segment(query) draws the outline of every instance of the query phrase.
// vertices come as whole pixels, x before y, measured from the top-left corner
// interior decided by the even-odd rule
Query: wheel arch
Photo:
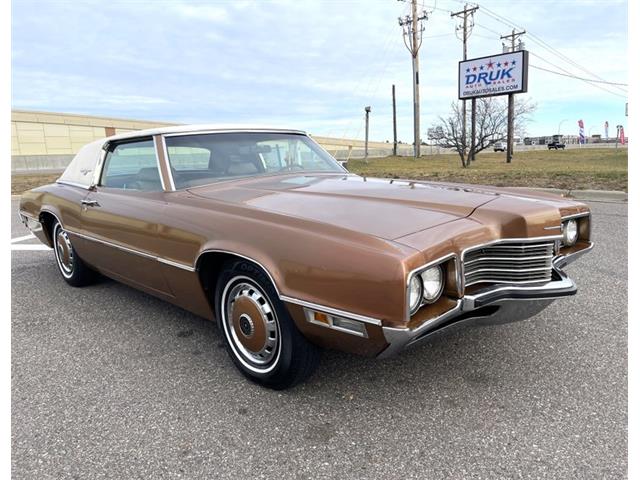
[[[200,283],[207,297],[211,300],[216,288],[220,273],[224,265],[230,261],[241,260],[249,262],[264,272],[271,282],[279,298],[280,296],[280,291],[272,273],[263,263],[249,256],[232,251],[220,249],[207,249],[200,253],[195,262],[195,269],[198,275]]]
[[[39,216],[39,219],[43,227],[48,244],[49,247],[53,247],[53,228],[56,221],[62,225],[62,223],[59,218],[56,214],[48,210],[42,210]]]

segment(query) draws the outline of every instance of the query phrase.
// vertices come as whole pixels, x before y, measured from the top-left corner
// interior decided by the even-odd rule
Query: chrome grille
[[[463,259],[465,286],[481,283],[529,283],[550,281],[552,273],[552,263],[554,248],[554,242],[527,243],[523,242],[502,242],[480,247],[465,252]]]

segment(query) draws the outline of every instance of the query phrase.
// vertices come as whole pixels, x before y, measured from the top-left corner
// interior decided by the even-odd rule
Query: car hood
[[[252,208],[331,225],[391,240],[462,218],[469,216],[479,207],[497,198],[499,194],[477,188],[433,183],[364,178],[354,175],[312,175],[308,174],[264,177],[226,182],[188,189],[191,194],[208,199],[239,204]]]

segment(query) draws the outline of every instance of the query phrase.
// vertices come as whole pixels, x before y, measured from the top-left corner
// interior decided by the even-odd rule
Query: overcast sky
[[[397,84],[399,139],[412,142],[411,58],[404,45],[397,17],[408,13],[408,4],[395,0],[231,0],[227,1],[127,0],[92,1],[73,0],[19,0],[12,3],[12,108],[67,112],[188,123],[251,123],[284,125],[308,130],[311,134],[353,138],[364,137],[364,105],[372,105],[371,138],[378,140],[392,139],[391,106],[391,84]],[[498,34],[510,33],[512,23],[526,29],[525,41],[532,65],[592,78],[592,73],[610,82],[627,83],[627,3],[623,1],[537,1],[482,0],[469,43],[469,58],[502,52]],[[611,125],[610,135],[615,135],[615,124],[625,124],[625,87],[605,86],[620,97],[581,81],[530,68],[529,93],[521,95],[539,105],[526,133],[533,135],[549,135],[557,132],[577,134],[577,119],[584,119],[586,133],[602,133],[605,120]],[[446,115],[457,96],[457,64],[463,51],[449,12],[463,7],[457,0],[420,0],[430,12],[420,53],[423,133],[441,115]],[[539,44],[540,40],[569,58],[560,58]],[[496,14],[509,20],[496,20]],[[589,71],[580,70],[572,61]]]

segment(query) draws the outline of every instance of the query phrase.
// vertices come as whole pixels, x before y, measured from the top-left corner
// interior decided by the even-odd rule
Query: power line
[[[575,75],[563,73],[548,69],[531,64],[529,66],[534,68],[558,75],[562,76],[576,79],[593,83],[599,83],[611,85],[621,85],[628,86],[627,84],[623,83],[607,82],[609,81],[592,80],[587,78],[581,77]],[[622,96],[624,95],[619,95]]]
[[[529,32],[529,37],[543,48],[547,50],[569,64],[599,80],[606,82],[605,79],[587,69],[549,44],[533,33]],[[509,19],[483,6],[482,12],[488,15],[497,21],[505,25],[522,29],[523,28]],[[616,86],[613,87],[625,93],[624,90]]]
[[[618,96],[626,98],[627,97],[598,85],[599,84],[611,85],[615,87],[622,86],[628,86],[626,83],[612,82],[602,79],[592,79],[576,75],[565,69],[555,64],[531,51],[529,51],[530,54],[542,60],[552,66],[562,71],[563,73],[545,69],[541,67],[531,66],[540,70],[545,70],[551,73],[556,73],[563,76],[580,80],[590,84],[595,87],[597,87],[606,92]],[[500,37],[500,34],[494,30],[480,23],[476,22],[475,25]],[[476,36],[483,38],[490,39],[492,38],[476,34]],[[627,93],[623,88],[617,88],[622,92]],[[529,33],[530,37],[534,34]]]
[[[591,79],[581,79],[582,81],[613,95],[622,97],[626,98],[626,97],[599,84],[598,81]],[[571,72],[553,63],[541,56],[536,54],[535,52],[529,51],[530,55],[531,55],[560,70],[566,74],[573,77],[577,77]]]

